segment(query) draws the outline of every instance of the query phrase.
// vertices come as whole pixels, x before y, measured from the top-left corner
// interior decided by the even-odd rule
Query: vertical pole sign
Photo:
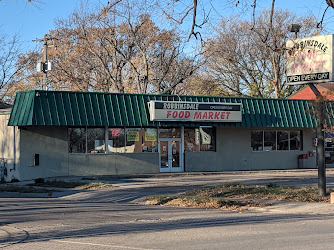
[[[333,34],[329,35],[323,35],[297,39],[287,41],[286,45],[287,53],[287,83],[291,85],[296,84],[308,84],[309,86],[317,97],[321,97],[321,100],[317,104],[320,111],[317,118],[318,122],[317,129],[317,140],[318,138],[317,153],[318,183],[319,195],[324,196],[326,195],[326,181],[324,143],[324,133],[323,129],[324,121],[324,102],[321,94],[313,84],[318,83],[333,82]]]

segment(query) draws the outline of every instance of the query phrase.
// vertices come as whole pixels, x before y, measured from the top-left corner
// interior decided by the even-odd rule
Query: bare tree
[[[17,79],[16,78],[20,70],[21,69],[15,67],[18,58],[20,54],[20,45],[19,40],[17,35],[15,35],[11,38],[9,38],[4,34],[0,34],[0,101],[8,101],[8,93],[11,88],[15,83]]]
[[[285,65],[284,48],[285,42],[288,38],[287,28],[290,23],[299,22],[303,23],[303,27],[302,34],[314,35],[318,30],[314,29],[316,20],[310,17],[296,18],[293,14],[286,11],[277,10],[274,15],[271,24],[271,11],[265,10],[261,14],[256,20],[255,27],[253,22],[249,21],[243,21],[238,18],[223,19],[218,31],[218,35],[207,43],[205,56],[208,58],[207,70],[209,75],[214,78],[217,84],[222,88],[225,95],[249,96],[264,97],[284,97],[292,93],[292,87],[285,84]]]
[[[137,6],[133,6],[124,1],[111,8],[104,8],[90,9],[85,6],[74,12],[69,17],[57,21],[55,30],[50,31],[50,36],[57,38],[48,50],[48,58],[53,60],[54,70],[48,73],[49,88],[56,89],[65,89],[91,91],[116,92],[159,93],[171,93],[191,75],[198,67],[197,55],[187,56],[183,53],[183,42],[174,29],[162,29],[156,25],[148,14]],[[21,61],[25,67],[30,67],[28,62],[37,61],[36,54],[31,53],[23,57]],[[27,78],[32,79],[38,75],[29,73]]]

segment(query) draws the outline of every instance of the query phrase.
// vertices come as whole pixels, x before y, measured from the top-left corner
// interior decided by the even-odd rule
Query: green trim
[[[194,127],[199,125],[199,123],[191,122],[153,122],[149,120],[149,113],[147,103],[151,100],[180,101],[234,103],[242,103],[243,107],[243,113],[242,122],[238,123],[212,123],[206,122],[200,124],[218,127],[278,127],[282,128],[311,127],[316,127],[316,122],[307,110],[311,109],[307,100],[279,99],[260,98],[230,97],[188,96],[111,93],[87,92],[53,91],[31,90],[33,91],[23,91],[17,93],[8,124],[10,126],[84,126],[101,127],[105,126],[114,127],[155,127],[159,126],[164,127]],[[334,105],[330,104],[327,109],[332,113]],[[331,120],[329,124],[334,124]]]

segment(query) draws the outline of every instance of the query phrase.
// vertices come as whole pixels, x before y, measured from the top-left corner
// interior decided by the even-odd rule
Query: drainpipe
[[[15,130],[15,126],[13,126],[13,169],[11,169],[15,171],[16,169],[16,139]]]

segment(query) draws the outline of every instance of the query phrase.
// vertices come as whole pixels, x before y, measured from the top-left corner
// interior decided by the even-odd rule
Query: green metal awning
[[[191,127],[200,126],[195,122],[152,122],[149,118],[148,102],[151,100],[172,101],[205,102],[234,103],[242,103],[242,122],[230,123],[216,123],[202,122],[200,125],[223,127],[278,127],[283,128],[316,127],[316,121],[312,116],[309,111],[313,109],[307,100],[271,99],[227,97],[187,96],[111,93],[83,92],[57,91],[49,91],[34,90],[30,91],[23,91],[17,93],[8,124],[10,126],[84,126],[101,127],[105,126],[116,127],[124,126],[129,127],[146,127],[150,126],[173,127],[178,127],[182,126]],[[328,108],[328,112],[333,118],[333,103],[329,103]],[[330,118],[329,126],[334,124]]]

